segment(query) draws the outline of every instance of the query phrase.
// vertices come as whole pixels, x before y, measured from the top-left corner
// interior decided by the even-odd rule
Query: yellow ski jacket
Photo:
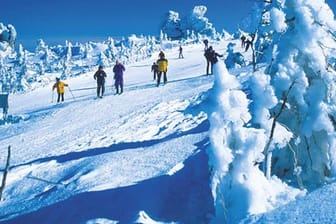
[[[158,71],[161,72],[167,72],[168,62],[168,60],[164,58],[161,58],[157,60],[158,67]]]
[[[57,93],[60,93],[61,94],[65,92],[64,89],[65,86],[67,86],[69,85],[61,81],[57,82],[53,85],[53,91],[56,87],[57,91]]]

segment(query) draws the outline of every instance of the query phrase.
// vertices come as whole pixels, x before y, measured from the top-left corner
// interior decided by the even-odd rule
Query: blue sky
[[[225,29],[231,33],[237,28],[237,24],[250,12],[253,0],[165,0],[161,1],[153,0],[121,0],[117,1],[113,0],[32,0],[28,1],[18,0],[1,0],[1,4],[0,22],[7,24],[12,24],[16,27],[18,34],[18,42],[22,42],[26,48],[33,47],[30,45],[35,45],[37,39],[42,38],[49,44],[53,44],[57,42],[63,43],[67,40],[74,41],[80,41],[106,39],[109,35],[113,37],[127,36],[131,34],[145,34],[158,35],[159,31],[159,25],[165,13],[169,10],[173,10],[180,13],[180,17],[187,15],[195,5],[205,5],[208,9],[206,16],[213,23],[217,30]],[[329,0],[326,2],[333,2],[334,12],[336,8],[335,0]]]

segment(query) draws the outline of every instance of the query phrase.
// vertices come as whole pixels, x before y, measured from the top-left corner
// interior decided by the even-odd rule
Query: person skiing
[[[246,42],[245,43],[246,39],[245,35],[242,35],[240,38],[241,42],[241,46],[244,50],[245,46]]]
[[[158,73],[157,86],[159,86],[162,74],[163,73],[164,75],[163,80],[165,85],[167,82],[167,73],[168,61],[165,57],[164,53],[161,51],[159,54],[159,59],[157,60],[158,68]]]
[[[253,32],[247,39],[246,37],[245,44],[245,51],[246,53],[251,45],[251,49],[253,47],[253,43],[255,38],[255,34]]]
[[[211,46],[205,51],[204,56],[206,57],[207,65],[206,70],[206,74],[209,75],[209,70],[210,64],[211,66],[211,71],[210,69],[211,73],[210,74],[213,74],[213,66],[216,62],[217,64],[218,58],[216,57],[220,57],[224,56],[219,54],[213,50],[212,46]]]
[[[180,44],[179,51],[179,58],[184,58],[183,53],[183,49],[181,45]]]
[[[94,75],[94,79],[97,80],[97,98],[102,98],[104,94],[105,90],[105,79],[107,76],[104,70],[102,65],[99,65],[98,69],[95,73]]]
[[[52,90],[55,91],[53,90],[57,89],[58,98],[57,99],[57,103],[65,101],[64,100],[64,94],[65,92],[64,87],[67,86],[68,86],[68,84],[59,80],[61,79],[57,77],[56,79],[56,83],[53,85]]]
[[[203,41],[205,48],[206,51],[208,48],[208,39],[204,39]]]
[[[117,59],[116,62],[116,63],[114,67],[113,66],[114,78],[115,82],[116,94],[122,94],[123,92],[123,84],[124,86],[123,74],[125,70],[124,64],[123,66]],[[120,86],[120,90],[119,92],[119,88]]]
[[[153,62],[153,65],[151,66],[151,70],[153,73],[153,80],[156,80],[156,77],[158,73],[158,66],[156,62]]]

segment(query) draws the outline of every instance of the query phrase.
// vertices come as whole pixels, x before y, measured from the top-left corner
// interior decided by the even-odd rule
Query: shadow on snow
[[[89,149],[85,151],[73,152],[66,154],[37,159],[23,164],[16,165],[11,167],[11,169],[22,166],[29,165],[35,163],[40,163],[49,162],[55,160],[59,163],[63,163],[80,159],[104,154],[129,149],[141,148],[148,147],[177,138],[188,135],[193,134],[204,132],[209,130],[210,124],[208,120],[205,120],[197,126],[187,131],[178,133],[176,132],[165,137],[161,139],[157,139],[137,142],[123,142],[106,147],[97,148]]]
[[[144,210],[153,220],[167,221],[174,221],[182,223],[209,223],[209,219],[214,212],[213,199],[209,185],[210,181],[210,174],[208,166],[208,157],[205,151],[209,144],[209,139],[207,138],[196,144],[197,148],[196,153],[188,158],[184,163],[184,168],[175,173],[173,176],[166,175],[146,180],[134,185],[130,186],[96,192],[87,192],[76,195],[62,201],[38,210],[4,222],[9,224],[14,223],[49,223],[84,223],[89,220],[100,218],[105,218],[111,220],[117,220],[121,223],[129,224],[135,221],[139,212]]]

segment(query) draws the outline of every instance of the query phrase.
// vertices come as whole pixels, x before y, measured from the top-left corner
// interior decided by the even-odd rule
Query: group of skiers
[[[216,62],[217,64],[218,58],[216,57],[223,57],[223,55],[219,54],[214,50],[212,46],[209,46],[208,48],[208,41],[206,40],[205,39],[204,44],[205,44],[204,55],[206,59],[207,64],[206,67],[206,75],[213,74],[213,67]],[[210,68],[211,65],[211,70]],[[210,73],[209,71],[210,69]]]
[[[116,59],[116,63],[113,68],[114,76],[115,83],[114,83],[116,91],[116,94],[122,94],[123,92],[124,81],[123,76],[124,71],[126,70],[124,65],[117,60]],[[97,98],[102,98],[104,94],[105,90],[105,80],[107,76],[105,71],[103,70],[103,66],[100,65],[94,75],[94,79],[97,80]]]
[[[116,60],[116,63],[113,68],[114,76],[115,83],[114,83],[116,91],[116,94],[121,94],[123,93],[123,89],[124,83],[123,74],[125,70],[125,66],[118,61],[120,60]],[[105,90],[105,80],[107,76],[105,71],[103,70],[103,66],[100,65],[94,75],[94,79],[97,80],[97,98],[102,98],[104,94]]]
[[[166,84],[167,82],[167,75],[168,61],[165,57],[163,50],[159,54],[159,59],[153,64],[152,69],[154,73],[154,80],[157,80],[157,86],[159,86],[161,81],[161,77],[163,73],[163,83]],[[124,89],[124,80],[123,78],[125,70],[125,66],[117,60],[113,68],[114,78],[115,82],[114,83],[116,91],[116,94],[122,94]],[[105,80],[107,76],[106,72],[103,70],[103,66],[99,64],[98,70],[94,74],[93,78],[97,81],[97,98],[101,98],[104,96],[105,88]],[[58,89],[57,90],[58,97],[57,100],[58,103],[64,101],[64,87],[69,85],[59,79],[61,78],[56,78],[56,82],[53,86],[52,90]]]
[[[244,50],[245,48],[245,52],[250,48],[248,47],[252,46],[252,44],[255,38],[255,34],[251,33],[253,34],[251,34],[247,36],[243,35],[240,38],[241,42],[241,46]]]
[[[156,86],[158,87],[160,85],[162,74],[163,76],[163,83],[166,84],[168,80],[167,79],[167,74],[168,62],[163,51],[160,51],[159,55],[159,59],[151,65],[151,70],[153,73],[153,80],[156,80]],[[116,94],[122,94],[124,89],[124,80],[123,78],[125,70],[125,66],[117,60],[113,68],[114,77],[114,85],[116,90]],[[213,65],[218,61],[217,57],[222,57],[223,55],[218,54],[210,45],[208,48],[208,42],[206,39],[204,42],[205,46],[204,53],[207,63],[206,68],[206,74],[208,75],[213,73]],[[99,64],[98,70],[94,74],[93,78],[97,81],[97,98],[101,98],[104,96],[105,88],[105,80],[107,76],[106,72],[103,70],[103,66]],[[67,83],[60,81],[60,78],[56,78],[56,83],[54,84],[52,90],[57,89],[58,97],[56,102],[64,101],[64,87],[69,85]],[[179,52],[179,58],[183,58],[182,48],[180,45]]]
[[[122,94],[123,92],[124,82],[123,75],[125,70],[125,66],[117,60],[113,68],[114,76],[115,77],[113,77],[115,81],[114,83],[116,91],[116,94]],[[104,96],[105,88],[105,80],[107,76],[106,72],[103,70],[103,66],[99,65],[98,69],[94,74],[93,78],[97,81],[97,98],[101,98]],[[64,88],[65,86],[69,86],[68,84],[62,81],[59,80],[61,79],[57,77],[56,79],[56,83],[55,83],[52,88],[53,92],[56,88],[58,94],[57,103],[65,101],[64,100],[64,92],[65,92]]]

